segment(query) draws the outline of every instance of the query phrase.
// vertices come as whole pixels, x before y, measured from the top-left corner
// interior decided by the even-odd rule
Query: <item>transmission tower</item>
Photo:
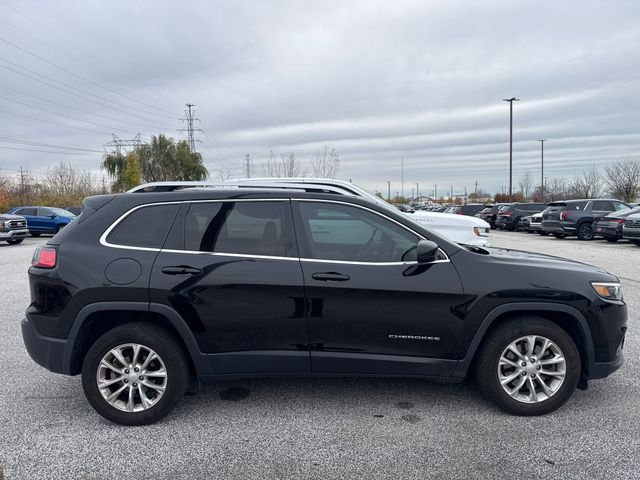
[[[145,142],[141,142],[140,133],[138,133],[134,138],[130,139],[123,139],[117,136],[116,134],[112,134],[113,140],[103,145],[107,153],[114,150],[119,154],[122,154],[123,150],[125,154],[128,153],[126,147],[133,147],[133,149],[141,145],[145,144]]]
[[[187,134],[188,144],[191,152],[196,152],[195,145],[196,141],[195,138],[194,133],[197,132],[203,133],[203,130],[199,128],[194,128],[194,121],[200,121],[195,115],[194,104],[187,103],[185,104],[187,108],[184,112],[185,114],[185,118],[179,120],[184,124],[185,124],[185,128],[178,129],[178,132]]]

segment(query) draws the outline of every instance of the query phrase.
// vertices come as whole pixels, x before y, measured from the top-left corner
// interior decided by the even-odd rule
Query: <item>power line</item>
[[[50,83],[14,69],[5,65],[0,64],[1,67],[28,78],[71,95],[106,107],[146,121],[157,122],[156,120],[136,114],[130,111],[126,111],[109,104],[105,103],[85,97],[74,92]],[[0,58],[0,62],[4,62],[48,80],[59,84],[71,89],[81,92],[85,95],[88,95],[102,100],[108,102],[128,108],[130,106],[94,94],[57,80],[24,67],[7,60]],[[165,127],[173,129],[173,126]]]
[[[57,39],[78,52],[82,53],[84,60],[88,59],[93,61],[94,66],[98,67],[98,71],[104,76],[114,79],[114,77],[105,73],[102,67],[106,61],[97,57],[90,52],[69,41],[46,26],[34,20],[28,16],[2,1],[0,1],[0,4],[38,27],[39,31],[44,31],[53,37]],[[20,28],[14,26],[14,27],[43,43],[54,48],[46,42]],[[176,113],[154,106],[152,108],[168,113],[173,116]],[[76,59],[71,54],[67,53],[70,57]],[[86,65],[86,61],[82,61],[81,64]]]
[[[42,57],[28,50],[27,50],[4,38],[0,37],[0,41],[11,46],[16,49],[33,57],[56,68],[80,79],[84,81],[122,97],[143,105],[150,106],[144,102],[143,102],[125,94],[87,78]],[[137,108],[137,110],[141,111],[147,114],[165,117],[167,116]],[[157,107],[151,106],[151,108],[155,108]]]
[[[81,109],[57,102],[9,87],[0,84],[0,87],[13,92],[45,102],[65,108],[105,119],[122,123],[127,123],[132,125],[141,126],[162,131],[165,127],[152,126],[154,125],[141,124],[137,122],[128,121],[92,112],[87,110]]]
[[[64,145],[49,144],[45,143],[22,140],[0,137],[0,142],[9,143],[41,147],[54,148],[58,148],[68,150],[74,150],[87,152],[100,153],[104,153],[100,150],[90,149],[79,147],[72,147]]]
[[[69,128],[86,131],[88,132],[95,133],[102,135],[109,135],[109,133],[102,131],[98,131],[81,127],[68,125],[53,121],[27,115],[7,110],[0,108],[0,111],[10,114],[46,123],[48,123],[64,127]]]
[[[86,120],[81,119],[64,114],[56,112],[55,111],[40,107],[24,102],[16,100],[0,95],[0,99],[3,99],[32,108],[44,111],[52,114],[71,119],[77,121],[82,122],[96,126],[110,129],[117,130],[129,133],[136,133],[125,129],[110,126]]]
[[[0,146],[0,149],[13,150],[32,152],[45,153],[52,153],[68,155],[74,155],[89,156],[93,154],[87,153],[75,152],[59,151],[47,150],[29,149],[17,147],[12,147]]]

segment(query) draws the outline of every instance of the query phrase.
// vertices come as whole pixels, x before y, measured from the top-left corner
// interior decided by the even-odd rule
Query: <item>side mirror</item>
[[[52,214],[53,215],[48,215],[47,218],[51,219],[55,219],[56,217],[56,216]]]
[[[438,254],[438,246],[435,242],[428,240],[420,240],[417,245],[417,262],[420,264],[425,263],[429,263],[437,260]]]

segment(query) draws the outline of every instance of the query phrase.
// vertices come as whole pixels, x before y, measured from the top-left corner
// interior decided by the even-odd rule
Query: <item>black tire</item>
[[[55,233],[57,233],[61,231],[65,226],[66,228],[66,224],[61,224],[57,226]]]
[[[520,217],[516,217],[510,227],[507,227],[507,230],[512,231],[516,231],[518,227],[518,223],[520,222]]]
[[[505,411],[515,415],[524,416],[531,416],[542,415],[552,412],[564,404],[571,396],[576,389],[580,376],[581,369],[579,352],[573,340],[566,331],[554,323],[543,318],[531,316],[524,316],[503,323],[489,333],[485,339],[476,357],[476,366],[475,373],[478,386],[483,396]],[[558,346],[566,361],[566,370],[564,380],[556,392],[549,397],[537,403],[524,403],[511,397],[503,388],[499,381],[498,372],[499,359],[507,346],[516,340],[529,335],[534,335],[544,337],[550,340]]]
[[[38,237],[42,234],[39,232],[30,232],[30,235],[33,237]]]
[[[630,241],[637,246],[640,246],[640,240],[636,240],[634,239]]]
[[[82,371],[82,383],[85,394],[90,404],[100,415],[109,420],[119,424],[132,426],[152,424],[167,415],[184,395],[190,379],[190,372],[189,363],[181,343],[175,339],[173,335],[164,328],[148,323],[140,322],[121,325],[109,331],[99,338],[89,349],[84,359]],[[166,387],[156,404],[145,410],[133,412],[122,411],[108,403],[101,393],[97,383],[97,373],[101,361],[113,348],[130,343],[139,344],[154,351],[161,359],[166,369]],[[127,361],[132,359],[124,357]]]
[[[558,239],[562,239],[566,237],[566,235],[565,234],[557,233],[553,233],[553,236]]]
[[[593,224],[590,222],[584,222],[578,226],[577,231],[577,235],[578,239],[585,241],[591,241],[594,237],[594,233]]]
[[[538,233],[543,236],[548,236],[549,234],[549,232],[543,231],[539,231]]]
[[[605,239],[607,242],[614,243],[618,241],[620,239],[617,237],[606,236]]]
[[[11,239],[7,240],[7,243],[13,245],[19,244],[23,242],[24,239],[22,238],[18,238],[20,239]]]

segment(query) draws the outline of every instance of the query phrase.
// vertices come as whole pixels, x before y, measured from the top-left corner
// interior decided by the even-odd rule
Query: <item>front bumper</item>
[[[28,318],[24,318],[21,323],[22,335],[25,346],[31,358],[39,365],[55,373],[71,374],[68,367],[69,362],[65,361],[68,351],[67,349],[69,340],[43,336],[38,332],[33,323],[28,320]]]
[[[528,227],[529,230],[532,231],[541,231],[541,223],[530,223]]]
[[[623,233],[623,237],[627,239],[640,240],[640,229],[638,228],[624,228]]]
[[[28,229],[14,229],[12,230],[0,231],[0,240],[6,240],[13,239],[24,238],[28,235],[29,231]]]

